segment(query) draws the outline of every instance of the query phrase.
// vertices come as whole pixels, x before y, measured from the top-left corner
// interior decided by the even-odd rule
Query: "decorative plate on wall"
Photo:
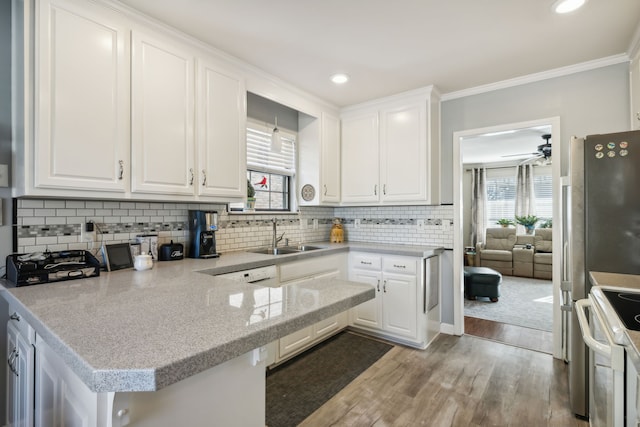
[[[314,199],[315,195],[315,189],[312,185],[308,184],[307,184],[302,187],[301,191],[301,195],[304,201],[310,201]]]

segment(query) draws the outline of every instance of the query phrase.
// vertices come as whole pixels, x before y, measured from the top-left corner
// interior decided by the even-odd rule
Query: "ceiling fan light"
[[[586,2],[586,0],[557,0],[553,3],[552,8],[555,13],[562,14],[573,12],[583,6]]]

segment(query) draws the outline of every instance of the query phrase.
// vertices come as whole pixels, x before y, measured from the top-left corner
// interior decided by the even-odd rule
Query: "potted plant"
[[[513,220],[505,218],[500,218],[502,219],[497,220],[497,224],[498,224],[505,228],[515,224]]]
[[[247,179],[247,193],[246,210],[249,211],[253,211],[255,208],[255,190],[252,185],[249,179]]]
[[[545,219],[544,221],[543,219],[539,226],[539,228],[552,228],[552,219]]]
[[[535,227],[535,224],[539,221],[538,217],[534,215],[530,215],[520,216],[516,215],[515,218],[517,223],[524,226],[527,234],[532,234]]]

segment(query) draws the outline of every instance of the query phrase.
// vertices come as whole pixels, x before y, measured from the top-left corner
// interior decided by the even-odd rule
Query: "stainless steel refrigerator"
[[[627,274],[640,274],[640,131],[586,136],[586,138],[572,138],[570,164],[571,175],[570,208],[570,229],[567,235],[570,247],[567,259],[570,275],[566,289],[571,292],[567,299],[571,302],[571,315],[567,317],[569,325],[562,325],[568,331],[569,379],[571,407],[576,415],[588,418],[588,386],[588,352],[583,341],[574,308],[575,301],[586,298],[591,287],[588,278],[589,271],[613,272]]]

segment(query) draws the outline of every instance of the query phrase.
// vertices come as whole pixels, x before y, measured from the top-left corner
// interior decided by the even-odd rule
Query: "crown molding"
[[[440,100],[446,101],[493,91],[545,80],[564,76],[622,63],[629,61],[629,54],[619,54],[599,59],[585,62],[573,65],[554,69],[506,80],[462,90],[443,94]],[[640,44],[639,39],[636,44]]]
[[[629,58],[633,59],[637,57],[640,53],[640,25],[638,25],[635,32],[633,37],[632,38],[629,46],[627,50]]]

